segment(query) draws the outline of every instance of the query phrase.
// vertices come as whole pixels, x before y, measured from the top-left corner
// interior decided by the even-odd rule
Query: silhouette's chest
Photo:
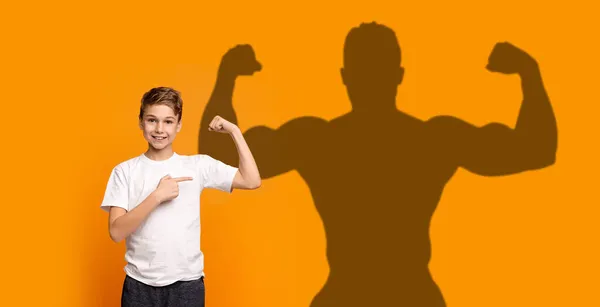
[[[363,125],[338,122],[311,142],[309,155],[303,156],[299,171],[314,192],[333,190],[340,192],[352,191],[357,197],[360,190],[390,190],[406,194],[419,194],[425,192],[432,194],[441,190],[456,168],[439,141],[421,124],[385,122],[381,123],[365,121]]]

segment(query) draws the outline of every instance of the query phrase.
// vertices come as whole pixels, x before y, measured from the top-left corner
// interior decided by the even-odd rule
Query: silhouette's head
[[[343,81],[347,88],[350,99],[355,108],[380,108],[382,103],[395,103],[395,99],[398,85],[403,81],[404,70],[401,66],[401,50],[394,31],[386,26],[373,22],[363,24],[350,30],[345,40],[344,53],[344,66],[341,71]]]

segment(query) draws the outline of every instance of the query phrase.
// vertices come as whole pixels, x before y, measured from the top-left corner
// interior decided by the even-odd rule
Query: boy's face
[[[164,105],[152,105],[145,108],[143,117],[140,123],[140,128],[142,129],[144,137],[151,147],[157,150],[161,150],[171,145],[174,140],[176,135],[181,130],[181,122],[178,120],[171,107]]]

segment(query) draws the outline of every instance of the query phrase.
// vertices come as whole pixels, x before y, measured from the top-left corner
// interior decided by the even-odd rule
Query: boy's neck
[[[171,146],[169,146],[163,149],[159,150],[154,149],[153,147],[149,146],[148,150],[144,153],[146,157],[147,157],[152,160],[159,161],[166,160],[170,158],[174,153],[174,152]]]

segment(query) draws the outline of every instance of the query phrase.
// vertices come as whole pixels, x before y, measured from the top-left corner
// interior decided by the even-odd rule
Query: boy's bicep
[[[231,190],[236,189],[245,189],[245,183],[244,179],[239,171],[239,169],[235,174],[233,180],[231,188]]]

